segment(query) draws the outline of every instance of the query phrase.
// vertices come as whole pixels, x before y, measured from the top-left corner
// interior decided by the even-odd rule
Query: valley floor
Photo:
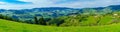
[[[20,23],[6,20],[0,19],[0,32],[120,32],[120,23],[116,24],[107,25],[101,26],[91,26],[90,27],[88,26],[84,27],[80,26],[82,27],[77,26],[79,27],[59,27],[49,26],[45,26],[32,24]]]

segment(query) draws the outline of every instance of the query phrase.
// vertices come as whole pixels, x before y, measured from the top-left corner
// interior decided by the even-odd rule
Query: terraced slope
[[[19,23],[6,20],[0,19],[0,32],[120,32],[120,24],[118,23],[119,24],[114,24],[101,26],[93,26],[89,27],[87,26],[83,27],[77,26],[79,27],[59,27],[47,26],[37,25],[31,24]]]

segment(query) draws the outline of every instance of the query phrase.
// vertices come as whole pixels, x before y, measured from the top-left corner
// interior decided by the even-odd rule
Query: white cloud
[[[11,9],[15,9],[28,8],[35,8],[38,7],[36,8],[43,7],[65,7],[78,8],[91,7],[98,7],[102,6],[100,7],[111,5],[115,5],[120,3],[120,0],[100,0],[92,1],[80,2],[82,1],[71,2],[58,4],[54,4],[59,1],[61,0],[18,0],[21,1],[28,2],[32,2],[34,4],[21,5],[17,5],[13,4],[15,5],[11,4],[5,3],[0,2],[0,3],[4,4],[8,4],[6,5],[0,5],[0,8]]]
[[[0,5],[7,4],[4,2],[0,2]]]

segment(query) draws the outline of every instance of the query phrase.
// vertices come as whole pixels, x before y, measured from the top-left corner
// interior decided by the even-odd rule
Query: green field
[[[79,27],[81,26],[73,27],[61,27],[49,26],[45,26],[32,24],[20,23],[6,20],[0,19],[0,32],[120,32],[120,23],[116,24],[107,25],[97,26],[89,26],[91,27],[87,26],[85,26],[83,27],[84,26]]]

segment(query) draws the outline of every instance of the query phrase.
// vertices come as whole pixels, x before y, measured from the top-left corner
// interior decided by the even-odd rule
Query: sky
[[[76,8],[82,8],[95,7],[103,7],[111,5],[120,5],[120,0],[0,0],[0,9],[28,9],[35,8],[48,7],[63,7]]]

